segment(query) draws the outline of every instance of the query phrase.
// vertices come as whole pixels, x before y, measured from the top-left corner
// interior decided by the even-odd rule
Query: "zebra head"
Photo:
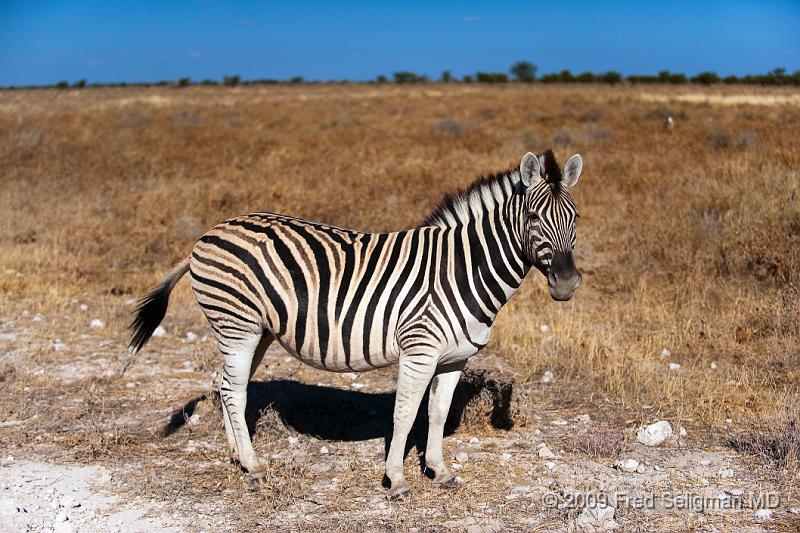
[[[573,254],[576,239],[575,226],[578,211],[567,189],[576,185],[582,170],[582,160],[580,154],[575,154],[566,161],[562,172],[551,149],[538,157],[530,152],[524,155],[520,164],[521,181],[525,188],[523,206],[523,244],[529,260],[547,279],[551,297],[559,301],[569,300],[581,283],[581,274],[576,267]]]

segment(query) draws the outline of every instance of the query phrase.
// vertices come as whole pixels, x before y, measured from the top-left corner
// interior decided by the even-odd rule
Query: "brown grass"
[[[195,240],[214,223],[238,214],[265,209],[372,231],[406,228],[423,219],[445,192],[517,162],[526,150],[542,151],[554,142],[559,159],[580,151],[586,166],[574,195],[581,212],[576,253],[585,282],[572,302],[552,302],[535,272],[500,316],[487,351],[509,366],[520,400],[548,369],[557,377],[545,396],[554,408],[590,411],[593,417],[631,426],[658,418],[689,420],[718,444],[730,434],[728,423],[773,424],[769,413],[797,402],[800,378],[800,113],[793,93],[747,88],[746,98],[734,99],[737,88],[724,88],[729,98],[673,98],[669,89],[538,87],[502,86],[343,86],[158,89],[111,89],[0,93],[0,290],[4,317],[29,309],[53,318],[72,313],[72,300],[89,301],[122,352],[131,311],[125,300],[142,294],[190,250]],[[113,379],[93,378],[101,399],[83,385],[65,388],[46,376],[19,376],[21,368],[1,367],[0,383],[15,382],[3,401],[25,386],[84,397],[84,416],[122,412],[113,395],[126,393]],[[168,318],[174,330],[208,331],[185,283],[175,291]],[[87,443],[89,453],[141,446],[153,436],[105,426]],[[28,364],[39,367],[56,361],[48,338],[29,347]],[[208,342],[190,355],[195,368],[214,369],[220,364]],[[51,327],[52,335],[79,335],[86,325],[66,321]],[[677,117],[674,131],[661,127],[665,112]],[[519,422],[539,406],[522,402]],[[679,371],[667,370],[668,361],[681,364]]]

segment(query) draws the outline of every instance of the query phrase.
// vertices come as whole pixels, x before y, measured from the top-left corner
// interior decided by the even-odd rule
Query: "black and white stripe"
[[[454,386],[466,360],[485,346],[498,311],[512,296],[532,266],[550,276],[556,255],[571,252],[575,242],[576,207],[567,190],[580,174],[580,156],[572,156],[563,175],[550,150],[538,158],[527,153],[518,169],[478,180],[467,189],[445,199],[420,227],[391,233],[369,234],[272,213],[254,213],[222,222],[199,239],[190,256],[140,304],[132,347],[139,350],[163,317],[169,292],[182,274],[189,270],[193,291],[214,332],[225,361],[221,391],[230,450],[249,472],[261,470],[244,423],[247,384],[268,345],[275,340],[286,350],[311,366],[332,371],[364,371],[400,362],[394,438],[386,465],[394,496],[408,491],[402,472],[402,449],[422,395],[432,378],[438,385],[431,403],[432,436],[440,440],[429,445],[427,461],[443,484],[453,480],[441,456],[441,429],[433,418],[446,417]]]

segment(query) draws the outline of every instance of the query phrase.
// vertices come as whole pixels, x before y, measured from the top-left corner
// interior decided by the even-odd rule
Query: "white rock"
[[[554,381],[554,375],[551,371],[547,370],[549,371],[545,371],[541,379],[542,384],[543,383],[553,383]]]
[[[37,313],[32,319],[32,321],[36,322],[40,322],[43,321],[44,317],[40,314]]]
[[[10,498],[2,498],[0,501],[0,516],[12,516],[18,512],[18,507],[15,501]]]
[[[647,446],[658,446],[672,436],[672,428],[669,422],[665,421],[660,421],[646,426],[642,426],[637,433],[637,441]]]
[[[756,521],[761,522],[767,522],[772,518],[773,512],[771,509],[760,509],[756,511],[755,516]]]
[[[468,442],[470,444],[479,444],[480,442],[478,438],[476,437],[471,437]]]
[[[576,421],[583,424],[588,424],[592,421],[590,415],[586,414],[582,414],[575,417],[575,421]]]
[[[53,347],[55,351],[61,351],[65,350],[67,346],[62,342],[57,340],[56,342],[55,340]]]
[[[64,511],[60,511],[56,516],[55,519],[55,523],[60,523],[68,521],[69,519],[67,515]]]
[[[105,325],[103,321],[99,319],[95,318],[96,319],[92,319],[90,323],[90,327],[94,329],[100,329],[104,328]]]
[[[790,508],[790,513],[798,515],[800,515],[800,507],[794,507]]]
[[[725,421],[726,424],[732,424],[733,421],[732,418],[726,418]]]
[[[681,365],[677,363],[669,363],[668,368],[672,371],[676,371],[680,369]]]
[[[325,455],[329,454],[329,450],[326,446],[322,446],[320,449],[320,454]]]
[[[538,453],[539,458],[546,459],[552,459],[556,458],[556,455],[551,451],[547,445],[544,444],[539,448]]]
[[[631,458],[622,460],[615,462],[614,467],[624,472],[633,473],[638,471],[640,464],[637,460]]]
[[[688,435],[687,430],[684,428],[686,427],[681,426],[679,430],[679,436],[682,437],[687,437]]]
[[[702,459],[699,463],[703,466],[708,466],[711,464],[711,460],[709,459]]]
[[[671,355],[671,351],[667,348],[663,348],[660,354],[661,357],[666,358],[670,357]]]
[[[735,474],[734,470],[729,468],[723,468],[725,469],[720,469],[718,473],[718,477],[721,479],[727,479],[732,478],[736,475]]]
[[[710,368],[711,370],[715,370],[717,369],[717,365],[715,361],[714,363],[713,360],[710,364]]]
[[[5,341],[11,341],[16,340],[18,335],[15,333],[4,333],[0,334],[0,340]]]
[[[197,334],[191,331],[187,331],[185,337],[187,342],[194,342],[197,338]]]
[[[451,465],[451,469],[456,470],[460,470],[462,469],[462,465],[459,463],[452,463]]]
[[[637,468],[636,471],[637,473],[642,474],[645,472],[646,468],[644,464],[642,463],[640,463]]]
[[[539,328],[541,333],[548,333],[550,330],[549,326],[546,324],[541,324]]]
[[[512,456],[510,453],[503,453],[500,458],[502,463],[507,463],[511,460]]]
[[[556,467],[557,466],[555,462],[549,461],[544,465],[548,470],[553,471]]]
[[[200,421],[200,415],[196,413],[189,417],[188,421],[189,425],[197,425]]]
[[[166,331],[164,327],[159,325],[154,331],[152,335],[155,337],[162,337],[166,335]]]
[[[86,304],[80,304],[79,309],[82,311],[87,311],[88,309],[88,305]]]
[[[458,462],[463,463],[468,461],[469,459],[469,455],[465,452],[461,451],[463,452],[458,452],[455,457]]]
[[[568,422],[566,420],[562,419],[557,419],[553,421],[552,424],[556,426],[567,426],[568,424]]]
[[[59,523],[55,523],[53,527],[53,533],[75,533],[76,530],[73,524],[68,521]]]
[[[614,520],[615,509],[603,503],[598,502],[594,506],[585,506],[576,521],[576,525],[581,528],[595,528],[605,530],[617,529],[618,525]]]

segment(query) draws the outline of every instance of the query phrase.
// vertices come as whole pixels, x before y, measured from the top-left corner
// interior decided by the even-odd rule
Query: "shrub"
[[[503,73],[494,73],[476,72],[476,80],[480,83],[504,83],[508,82],[508,76]]]
[[[73,84],[74,89],[75,88],[84,88],[86,85],[86,81],[85,79],[82,79],[77,81]]]
[[[378,77],[377,75],[376,82],[379,83],[387,83],[388,81],[387,77],[384,75],[379,75]]]
[[[519,82],[529,83],[535,81],[537,68],[536,65],[526,61],[519,61],[512,66],[510,70],[513,77]]]
[[[452,73],[448,70],[444,70],[442,73],[440,78],[441,82],[445,83],[449,83],[453,81]]]
[[[177,86],[182,88],[187,87],[190,85],[190,78],[186,77],[182,77],[184,78],[180,78],[177,82]]]
[[[393,76],[395,83],[401,84],[414,83],[418,83],[427,81],[427,76],[419,76],[413,72],[405,71],[394,72]]]
[[[718,75],[714,72],[708,71],[704,71],[691,78],[691,82],[704,85],[709,85],[719,83],[720,79]]]
[[[64,80],[60,81],[56,84],[56,88],[61,89],[67,89],[69,84],[68,83],[67,81],[62,81]]]
[[[240,82],[240,76],[236,75],[232,75],[228,76],[224,76],[223,79],[223,84],[226,86],[232,87],[238,85]]]

